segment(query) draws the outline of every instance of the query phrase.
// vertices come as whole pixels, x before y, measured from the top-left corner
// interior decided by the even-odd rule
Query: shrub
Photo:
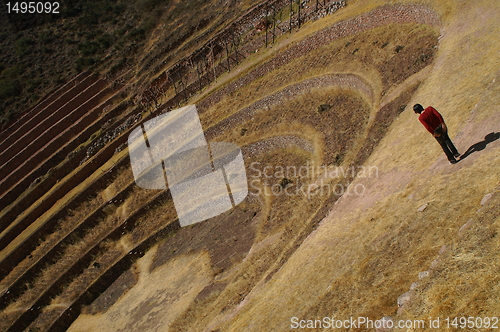
[[[0,79],[0,100],[3,100],[11,97],[15,97],[19,96],[22,90],[21,86],[18,80],[7,78],[2,78],[4,79]]]
[[[90,57],[81,57],[77,59],[76,64],[76,68],[78,71],[82,71],[82,70],[95,64],[96,62],[96,60],[94,58]]]
[[[99,15],[93,11],[88,11],[90,12],[87,12],[81,16],[79,18],[77,22],[78,25],[85,28],[89,28],[99,23]]]
[[[20,68],[16,66],[8,68],[1,69],[0,82],[0,100],[4,100],[13,97],[19,96],[22,90],[22,86],[19,81],[18,77],[20,72]]]
[[[51,30],[44,30],[39,33],[39,39],[42,44],[47,44],[53,42],[56,38]]]
[[[31,46],[35,45],[35,41],[29,38],[20,38],[15,44],[15,52],[17,56],[22,56],[30,53],[33,51],[33,47]]]
[[[10,67],[3,70],[1,74],[1,78],[6,78],[13,79],[17,78],[21,71],[21,68],[17,66],[12,66],[14,67]]]
[[[42,83],[41,79],[30,79],[25,82],[25,84],[27,92],[31,94],[32,93],[39,87],[43,84]]]
[[[97,44],[98,42],[103,50],[104,50],[108,48],[112,45],[114,40],[112,36],[109,34],[103,34],[97,38]]]
[[[81,43],[78,45],[78,49],[83,57],[84,57],[96,54],[99,49],[99,44],[93,41],[88,41]]]
[[[146,34],[146,30],[141,27],[142,28],[133,28],[126,37],[126,39],[130,40],[137,41],[144,38]]]

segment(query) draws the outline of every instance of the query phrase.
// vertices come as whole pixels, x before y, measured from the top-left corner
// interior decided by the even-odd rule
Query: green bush
[[[78,58],[75,65],[76,65],[76,69],[79,71],[83,71],[82,70],[95,64],[97,60],[91,57],[81,57],[79,58]]]
[[[78,49],[82,57],[86,57],[102,53],[112,45],[115,39],[109,34],[104,34],[97,37],[95,41],[88,41],[82,42],[78,45]]]
[[[93,11],[89,11],[91,12],[87,12],[78,18],[77,22],[79,26],[86,28],[89,28],[98,24],[99,22],[99,15]]]
[[[123,36],[129,29],[130,31],[131,26],[127,24],[125,27],[121,28],[116,30],[114,34],[117,36]]]
[[[102,47],[100,48],[104,50],[110,47],[113,43],[114,42],[114,38],[109,34],[108,35],[107,33],[102,35],[97,38],[97,43]]]
[[[83,8],[82,12],[84,13],[79,17],[77,21],[79,26],[83,27],[88,28],[104,23],[112,21],[118,16],[122,14],[126,10],[127,6],[123,3],[115,4],[114,1],[104,0],[106,1],[87,1],[84,3],[80,4],[80,8]],[[79,13],[74,16],[80,15],[82,13]]]
[[[117,4],[113,7],[113,11],[116,16],[120,15],[125,12],[126,8],[127,8],[125,4]]]
[[[56,38],[57,37],[53,35],[55,34],[50,30],[44,30],[39,33],[39,39],[42,44],[47,44],[53,42]]]
[[[141,39],[144,39],[146,35],[146,31],[145,29],[141,27],[142,28],[134,28],[130,31],[126,37],[127,40],[130,40],[137,41]]]
[[[81,42],[78,46],[78,49],[83,57],[84,57],[96,54],[99,49],[99,44],[95,42],[91,41],[87,41],[82,43]]]
[[[16,79],[22,71],[20,67],[18,66],[15,66],[4,69],[1,73],[0,79],[1,78]]]
[[[31,53],[33,50],[33,45],[35,45],[35,41],[29,38],[20,38],[15,44],[15,52],[17,56],[22,56]]]
[[[43,84],[42,83],[41,79],[30,79],[25,82],[26,91],[31,94],[39,87]]]
[[[2,78],[4,79],[0,79],[0,100],[4,100],[11,97],[15,97],[19,96],[22,91],[22,88],[18,80],[7,78]]]

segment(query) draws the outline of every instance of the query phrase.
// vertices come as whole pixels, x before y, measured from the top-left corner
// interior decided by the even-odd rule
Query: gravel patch
[[[251,158],[261,154],[269,152],[276,149],[284,149],[288,148],[297,147],[310,153],[314,153],[314,148],[312,143],[307,140],[303,138],[291,135],[287,135],[285,136],[278,136],[262,140],[243,147],[242,146],[242,151],[245,158]]]

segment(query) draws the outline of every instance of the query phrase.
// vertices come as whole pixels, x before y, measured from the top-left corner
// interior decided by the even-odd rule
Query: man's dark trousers
[[[449,161],[455,160],[454,156],[459,154],[448,135],[447,132],[443,132],[439,137],[435,137],[438,142],[441,146],[447,157]]]

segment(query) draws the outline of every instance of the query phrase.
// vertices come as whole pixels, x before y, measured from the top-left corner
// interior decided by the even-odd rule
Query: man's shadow
[[[471,154],[477,151],[481,151],[485,149],[488,144],[500,138],[500,132],[494,133],[496,132],[493,132],[486,135],[483,141],[476,143],[469,147],[467,151],[460,157],[460,161],[466,158]]]

